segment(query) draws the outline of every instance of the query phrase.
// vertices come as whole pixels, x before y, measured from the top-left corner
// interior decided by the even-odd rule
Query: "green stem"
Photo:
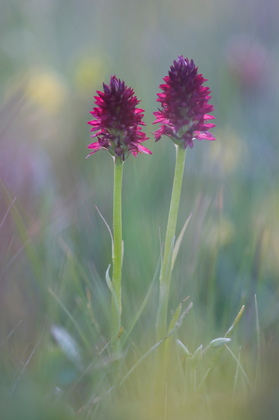
[[[122,225],[122,189],[123,167],[123,163],[122,159],[116,157],[114,163],[114,175],[113,210],[113,253],[112,257],[113,263],[113,271],[112,284],[113,288],[112,292],[111,311],[111,323],[112,337],[116,337],[118,335],[121,325],[121,315],[122,311],[121,294],[122,265]]]
[[[185,162],[186,153],[186,149],[180,147],[176,144],[176,161],[172,193],[167,226],[165,242],[164,252],[160,276],[160,289],[159,304],[157,318],[157,323],[156,327],[157,331],[157,339],[163,338],[167,333],[167,320],[170,284],[171,280],[171,266],[174,242],[173,243],[175,237],[178,213],[179,207]]]

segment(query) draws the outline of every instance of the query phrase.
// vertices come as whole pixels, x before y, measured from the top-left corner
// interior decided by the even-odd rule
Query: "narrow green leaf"
[[[106,271],[105,276],[106,282],[109,289],[111,293],[113,301],[114,301],[118,316],[120,316],[120,311],[119,304],[112,281],[111,280],[109,273],[111,265],[110,263]],[[119,333],[119,330],[118,331]]]
[[[232,340],[230,339],[232,338],[220,337],[222,338],[217,338],[211,341],[209,344],[210,347],[217,348],[223,347],[225,345]]]
[[[224,337],[228,337],[233,331],[239,322],[242,317],[245,307],[245,304],[244,306],[243,304],[240,310],[232,324],[225,334]]]
[[[113,292],[113,287],[111,279],[109,273],[111,265],[110,263],[106,271],[105,276],[106,282],[108,287],[111,292]]]
[[[187,296],[178,306],[174,313],[170,322],[168,332],[170,332],[176,325],[179,320],[181,314],[181,310],[183,305],[189,298],[189,296]]]
[[[176,324],[179,319],[181,312],[182,307],[182,303],[181,302],[175,311],[170,322],[168,332],[169,332],[174,328]]]
[[[201,358],[203,353],[203,345],[200,345],[195,351],[191,359],[191,362],[194,363],[198,362]]]
[[[97,206],[95,206],[95,207],[97,211],[104,223],[107,228],[108,231],[111,239],[112,246],[113,248],[113,237],[112,232],[109,225],[102,214],[101,213]]]
[[[192,357],[192,355],[186,346],[178,339],[177,338],[176,342],[178,346],[182,351],[184,355],[184,356],[191,357]]]
[[[177,255],[179,251],[183,238],[187,227],[192,216],[192,213],[190,213],[190,214],[186,220],[182,229],[175,243],[172,256],[172,261],[171,270],[172,272],[176,259]]]

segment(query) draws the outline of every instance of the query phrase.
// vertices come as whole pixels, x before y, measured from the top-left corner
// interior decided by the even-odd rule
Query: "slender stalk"
[[[112,337],[116,337],[118,335],[121,325],[121,315],[122,311],[121,294],[122,265],[122,258],[123,260],[122,249],[122,189],[123,167],[123,163],[122,159],[116,157],[114,161],[114,181],[113,204],[113,252],[112,256],[113,264],[112,290],[111,311],[111,325]]]
[[[157,339],[163,338],[167,333],[167,319],[168,309],[169,293],[171,278],[171,266],[175,234],[176,230],[177,220],[180,201],[182,183],[185,163],[186,149],[180,147],[176,144],[176,161],[172,193],[167,226],[164,250],[160,276],[160,289],[159,304],[157,318],[157,323],[156,327],[157,331]]]

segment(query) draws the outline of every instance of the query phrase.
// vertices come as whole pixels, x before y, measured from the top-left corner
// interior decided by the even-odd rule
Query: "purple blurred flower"
[[[214,116],[207,114],[214,110],[214,107],[208,103],[210,97],[210,89],[202,85],[207,79],[203,78],[202,74],[197,74],[198,69],[195,65],[193,60],[179,56],[176,62],[174,61],[167,76],[163,79],[166,83],[159,86],[163,92],[158,94],[157,102],[161,103],[161,109],[154,113],[156,119],[153,124],[160,123],[160,128],[154,134],[156,141],[160,140],[161,136],[165,135],[171,138],[175,144],[186,149],[188,147],[193,148],[193,139],[204,140],[216,140],[208,130],[216,125],[205,121],[214,119]]]
[[[148,139],[142,130],[140,126],[146,124],[142,121],[144,110],[135,107],[140,102],[134,94],[134,90],[126,86],[124,82],[112,75],[109,85],[103,84],[103,92],[97,91],[98,96],[94,96],[97,107],[93,108],[91,113],[95,119],[88,122],[92,127],[90,131],[95,133],[91,137],[98,139],[87,147],[93,150],[88,156],[96,152],[101,149],[107,149],[112,156],[119,156],[123,161],[132,153],[135,157],[139,153],[144,153],[151,154],[151,151],[140,144]]]

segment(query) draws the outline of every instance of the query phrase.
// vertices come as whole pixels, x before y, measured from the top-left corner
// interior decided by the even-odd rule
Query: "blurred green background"
[[[217,127],[214,131],[216,142],[198,142],[188,151],[179,220],[179,229],[191,212],[192,216],[175,268],[170,308],[174,309],[183,298],[190,295],[196,312],[190,321],[192,332],[190,340],[196,344],[222,334],[230,324],[242,304],[246,305],[245,317],[240,328],[240,343],[248,348],[256,337],[254,294],[258,301],[261,330],[266,342],[276,343],[278,339],[279,215],[278,115],[279,109],[279,4],[277,0],[59,0],[1,0],[0,27],[0,201],[1,248],[0,319],[1,385],[12,398],[22,385],[28,395],[33,392],[34,382],[42,388],[41,395],[47,395],[56,385],[72,383],[59,361],[57,346],[51,339],[51,326],[56,324],[70,330],[87,355],[106,337],[108,293],[104,278],[106,270],[111,261],[111,247],[109,234],[97,211],[96,205],[110,226],[112,222],[112,159],[102,151],[86,160],[87,144],[91,143],[88,122],[95,92],[115,74],[133,88],[145,111],[146,132],[151,140],[145,145],[153,151],[153,156],[129,157],[124,168],[123,216],[125,249],[123,276],[124,322],[129,323],[151,283],[160,255],[160,242],[164,236],[174,168],[175,150],[169,139],[164,138],[155,144],[152,134],[157,88],[177,55],[193,58],[211,89]],[[157,291],[155,286],[153,299],[141,319],[138,335],[152,335],[156,311]],[[29,369],[34,377],[29,385],[24,386]],[[75,405],[82,404],[83,391],[79,390]]]

